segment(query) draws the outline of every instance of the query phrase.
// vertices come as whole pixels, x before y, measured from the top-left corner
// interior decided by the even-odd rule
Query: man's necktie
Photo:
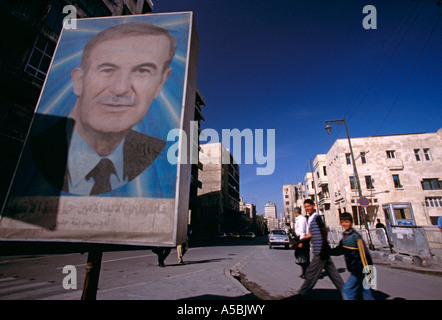
[[[92,177],[94,180],[94,185],[90,193],[90,195],[102,194],[108,192],[112,190],[110,182],[110,175],[115,174],[116,176],[116,171],[114,165],[111,160],[107,158],[103,158],[85,177],[88,182]]]

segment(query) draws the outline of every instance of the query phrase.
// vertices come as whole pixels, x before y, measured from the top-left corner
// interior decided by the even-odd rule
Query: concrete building
[[[311,172],[307,172],[305,175],[304,179],[305,191],[305,196],[306,200],[307,198],[312,200],[316,203],[317,203],[316,198],[316,194],[314,180],[313,176]]]
[[[378,136],[351,139],[363,197],[368,198],[368,206],[365,208],[358,206],[357,183],[354,176],[349,147],[347,139],[337,139],[325,157],[325,172],[323,155],[318,155],[314,173],[319,175],[316,184],[318,188],[319,202],[324,204],[326,224],[332,228],[337,228],[339,224],[339,214],[345,211],[352,213],[356,225],[364,225],[364,216],[368,218],[369,227],[373,228],[378,217],[385,225],[398,224],[428,226],[435,225],[438,217],[442,215],[442,128],[435,133],[421,133]],[[325,187],[327,181],[328,193]],[[327,205],[328,201],[330,205],[329,210]]]
[[[92,1],[82,0],[35,0],[31,1],[1,0],[0,5],[0,17],[4,31],[2,35],[2,48],[0,52],[0,100],[1,104],[0,113],[0,146],[2,153],[0,168],[0,206],[3,202],[5,197],[36,106],[62,27],[63,20],[67,14],[63,12],[64,6],[71,5],[75,7],[77,18],[119,15],[141,14],[153,11],[153,4],[151,0],[123,0],[119,1],[101,0]]]
[[[240,197],[239,207],[239,211],[244,213],[244,215],[245,215],[251,219],[256,219],[256,205],[249,203],[244,202],[242,197],[241,199]]]
[[[289,226],[293,231],[295,222],[294,209],[296,207],[300,207],[302,214],[306,215],[305,214],[303,203],[305,199],[305,192],[304,183],[300,182],[301,183],[295,184],[283,185],[283,198],[284,216],[283,221],[284,219],[284,224]]]
[[[265,204],[265,217],[267,220],[268,228],[269,230],[273,229],[278,228],[280,227],[279,220],[277,216],[277,208],[275,203],[267,202],[269,203]]]
[[[239,167],[228,150],[220,143],[208,143],[200,146],[200,152],[199,157],[202,164],[202,169],[199,173],[199,179],[202,185],[201,189],[198,189],[198,207],[195,214],[192,218],[192,226],[194,233],[202,235],[214,235],[218,232],[242,232],[240,222],[241,218],[239,204]],[[222,156],[227,153],[230,158],[230,163],[222,163]]]
[[[196,219],[198,204],[198,190],[202,188],[202,184],[199,178],[199,174],[203,168],[202,164],[199,160],[200,149],[200,145],[198,145],[196,157],[198,157],[197,164],[192,164],[191,169],[191,179],[189,199],[189,209],[188,224],[192,226],[192,220]],[[205,121],[202,111],[202,106],[206,106],[206,103],[203,98],[198,88],[196,91],[195,106],[194,121],[196,121],[198,125],[198,135],[201,131],[201,120]],[[191,148],[191,152],[195,149]],[[191,155],[191,159],[194,157]]]
[[[242,197],[241,199],[240,197],[239,206],[239,210],[242,215],[241,217],[242,231],[249,231],[256,232],[257,227],[256,206],[253,204],[244,202]]]

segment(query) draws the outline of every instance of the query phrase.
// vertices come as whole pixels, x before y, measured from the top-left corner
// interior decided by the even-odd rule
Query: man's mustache
[[[135,93],[130,96],[127,95],[123,96],[118,96],[111,94],[113,95],[108,95],[101,97],[98,99],[98,103],[103,104],[110,105],[114,105],[116,106],[121,105],[132,106],[138,103],[135,97]]]

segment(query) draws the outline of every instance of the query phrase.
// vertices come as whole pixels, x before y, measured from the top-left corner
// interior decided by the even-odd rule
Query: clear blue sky
[[[442,6],[436,6],[437,0],[373,0],[369,1],[349,0],[324,1],[304,0],[154,0],[154,13],[193,11],[199,38],[198,87],[208,105],[202,110],[206,119],[201,128],[213,128],[221,134],[221,129],[276,129],[276,160],[274,174],[266,176],[256,176],[256,165],[240,164],[240,194],[245,200],[256,204],[258,214],[264,214],[264,204],[269,201],[277,203],[279,217],[282,213],[282,185],[301,182],[309,168],[308,161],[318,154],[327,152],[335,140],[346,137],[343,126],[335,126],[332,135],[328,136],[324,129],[326,120],[346,118],[351,137],[420,132],[436,132],[442,125]],[[377,30],[365,30],[361,24],[365,16],[362,12],[364,5],[374,5],[377,10]]]

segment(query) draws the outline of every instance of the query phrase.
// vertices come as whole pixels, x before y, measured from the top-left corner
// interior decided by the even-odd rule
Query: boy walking
[[[351,213],[344,212],[340,217],[341,225],[344,229],[342,240],[340,242],[339,246],[331,250],[331,255],[340,255],[344,254],[347,268],[351,274],[343,288],[343,296],[344,300],[357,300],[358,294],[362,293],[362,300],[374,300],[372,293],[370,288],[364,288],[363,283],[365,275],[363,274],[369,272],[368,265],[372,265],[372,259],[361,237],[353,228],[353,219]]]
[[[295,247],[302,243],[304,243],[310,239],[313,246],[313,257],[310,264],[305,273],[305,280],[298,293],[299,298],[304,298],[313,288],[320,276],[322,269],[325,269],[333,283],[342,295],[342,291],[344,283],[339,273],[329,255],[329,250],[330,248],[327,241],[327,229],[315,207],[315,203],[310,199],[306,199],[304,202],[304,208],[309,216],[308,225],[308,233],[301,239],[294,243]]]

